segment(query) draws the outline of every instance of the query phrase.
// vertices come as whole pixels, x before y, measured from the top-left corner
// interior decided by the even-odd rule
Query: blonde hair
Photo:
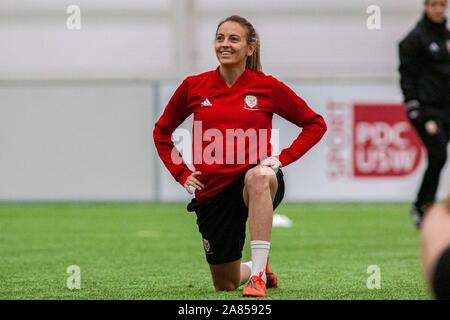
[[[246,19],[238,15],[233,15],[221,21],[218,25],[216,32],[216,34],[221,25],[226,22],[232,22],[239,23],[246,31],[247,44],[255,44],[256,46],[255,50],[251,56],[247,57],[246,63],[246,67],[254,71],[262,71],[262,67],[260,59],[260,41],[259,36],[252,24]]]

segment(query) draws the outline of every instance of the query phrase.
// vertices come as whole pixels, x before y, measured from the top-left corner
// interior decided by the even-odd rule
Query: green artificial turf
[[[184,204],[0,204],[0,299],[242,299],[240,291],[216,293],[212,288],[208,266],[204,258],[202,242],[195,223],[195,215],[186,212]],[[293,222],[292,228],[273,228],[270,256],[271,267],[278,276],[280,288],[268,290],[268,299],[430,299],[421,273],[419,237],[407,213],[409,207],[404,204],[282,204],[276,211],[289,217]],[[70,290],[66,287],[67,267],[77,265],[81,270],[81,290]],[[366,268],[376,264],[381,270],[381,289],[369,290],[366,285],[369,275]],[[250,256],[248,243],[244,252],[244,259]]]

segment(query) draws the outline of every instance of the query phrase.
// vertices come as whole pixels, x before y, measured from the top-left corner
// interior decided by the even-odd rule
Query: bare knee
[[[221,280],[223,281],[218,281],[214,282],[214,287],[216,291],[232,291],[236,290],[239,286],[239,283],[231,281],[227,281]]]
[[[271,168],[259,166],[249,170],[246,174],[245,179],[245,185],[249,194],[252,195],[256,195],[261,194],[270,190],[270,183],[271,177],[274,177],[274,174],[270,175],[266,170],[272,170]]]
[[[212,265],[210,264],[213,285],[216,291],[231,291],[236,289],[239,287],[240,275],[241,260],[239,258],[238,260],[231,262],[220,264]]]

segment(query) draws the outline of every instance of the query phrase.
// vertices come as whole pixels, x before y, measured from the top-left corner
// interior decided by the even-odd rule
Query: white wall
[[[324,112],[327,99],[342,99],[349,103],[363,99],[400,102],[401,98],[397,83],[397,43],[416,22],[420,15],[423,0],[380,0],[375,3],[381,7],[382,30],[371,31],[366,28],[366,8],[374,2],[365,0],[336,1],[332,0],[231,0],[227,1],[193,0],[95,0],[41,0],[1,0],[0,5],[0,141],[0,200],[187,200],[183,191],[155,158],[151,133],[154,122],[180,80],[189,74],[203,72],[217,65],[212,48],[214,33],[219,20],[234,13],[248,17],[259,31],[262,42],[262,61],[266,72],[288,81],[318,112]],[[302,160],[287,168],[287,200],[411,200],[419,179],[419,172],[386,188],[389,194],[371,192],[371,187],[343,180],[336,184],[330,183],[325,176],[311,176],[315,165],[326,166],[321,160],[327,151],[325,141]],[[69,31],[66,26],[66,7],[75,3],[81,7],[81,30]],[[288,143],[298,129],[283,124],[283,143]],[[154,83],[161,85],[161,89],[154,89]],[[386,181],[373,182],[376,187]],[[324,193],[323,185],[330,187]]]
[[[0,1],[0,36],[3,40],[0,44],[0,78],[30,78],[37,79],[60,78],[64,79],[89,78],[107,78],[114,77],[129,78],[149,76],[152,72],[163,74],[171,70],[171,52],[173,48],[169,10],[167,1],[81,1],[74,2],[81,7],[81,30],[68,30],[66,26],[66,7],[74,1],[39,1],[39,5],[34,1],[4,1]]]
[[[20,1],[10,0],[1,0],[0,7],[0,78],[40,78],[140,78],[183,77],[188,73],[197,73],[214,67],[216,63],[212,47],[213,37],[218,21],[233,13],[243,14],[252,21],[261,35],[263,64],[267,71],[284,78],[334,77],[395,77],[397,64],[396,43],[415,23],[421,12],[422,0],[376,1],[381,8],[382,30],[371,31],[366,28],[367,13],[365,9],[374,2],[365,0],[336,1],[332,0],[284,0],[280,1],[236,0],[225,1],[193,0],[135,0],[131,1],[109,0],[80,0],[75,2],[81,8],[81,30],[70,31],[66,27],[66,7],[74,2],[67,0]]]
[[[14,84],[0,86],[0,200],[153,200],[155,195],[152,143],[153,103],[154,93],[150,84],[130,83],[109,84],[105,83],[75,83],[51,84],[30,83],[18,85]]]

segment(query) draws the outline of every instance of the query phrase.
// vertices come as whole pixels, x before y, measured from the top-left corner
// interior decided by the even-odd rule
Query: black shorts
[[[235,261],[241,258],[246,235],[246,223],[248,215],[248,209],[245,204],[243,198],[243,193],[245,174],[228,186],[211,200],[200,202],[193,198],[186,208],[190,212],[195,211],[197,215],[197,225],[203,239],[203,244],[205,251],[206,259],[209,264],[220,264]],[[276,175],[278,183],[278,188],[273,203],[273,210],[281,203],[284,196],[285,188],[282,170],[280,168]]]
[[[441,300],[450,300],[450,246],[448,246],[439,257],[436,264],[433,274],[432,279],[432,289],[436,299]]]

